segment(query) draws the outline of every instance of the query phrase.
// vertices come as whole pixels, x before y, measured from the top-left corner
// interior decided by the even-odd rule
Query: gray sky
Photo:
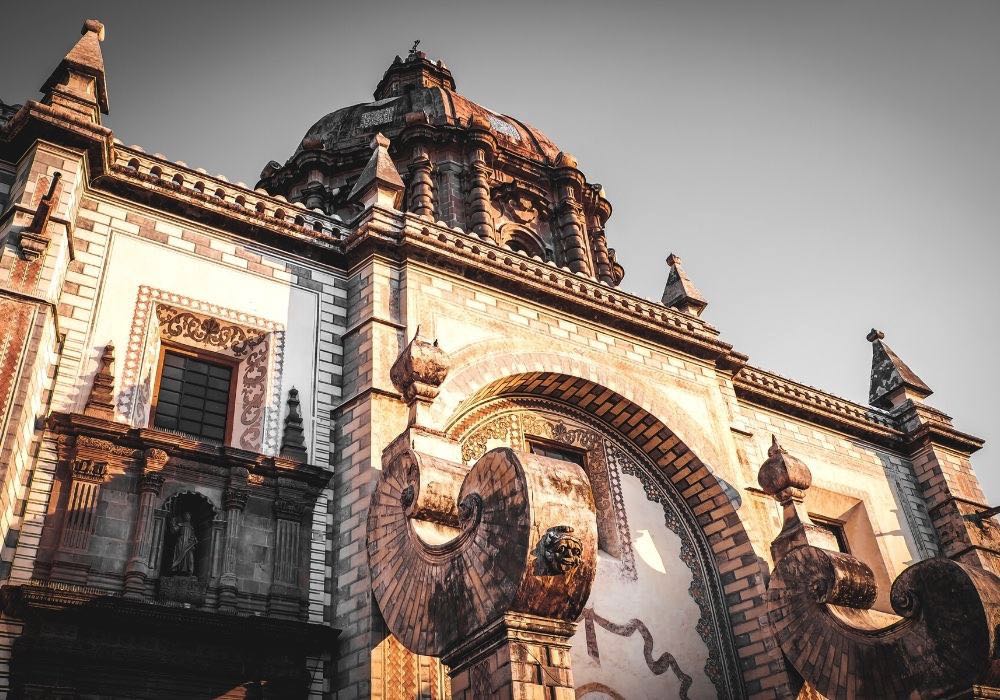
[[[104,47],[111,103],[110,125],[120,139],[252,185],[268,159],[284,161],[312,123],[333,109],[366,100],[395,53],[405,54],[416,37],[429,55],[450,65],[461,93],[498,111],[522,117],[577,157],[589,180],[603,183],[615,208],[607,233],[627,271],[623,288],[657,300],[663,288],[667,252],[676,251],[711,304],[704,316],[755,364],[865,404],[871,351],[864,337],[872,325],[886,330],[888,344],[936,391],[929,403],[954,416],[957,428],[1000,442],[1000,378],[991,368],[1000,334],[997,224],[1000,213],[1000,2],[892,0],[592,2],[424,1],[404,3],[327,3],[61,2],[0,4],[0,97],[9,103],[37,97],[37,88],[76,38],[83,19],[94,16],[108,25]],[[998,448],[990,445],[973,458],[989,499],[1000,503],[1000,478],[993,468]]]

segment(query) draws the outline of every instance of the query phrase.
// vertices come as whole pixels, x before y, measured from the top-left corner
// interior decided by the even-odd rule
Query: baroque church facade
[[[969,459],[983,444],[925,401],[932,392],[874,330],[870,405],[860,405],[758,368],[701,315],[708,303],[672,254],[660,304],[621,290],[623,271],[605,234],[612,203],[572,157],[525,123],[462,98],[449,68],[417,51],[391,62],[369,102],[337,110],[315,123],[286,163],[268,162],[254,188],[124,144],[101,121],[110,109],[99,22],[87,20],[80,38],[41,86],[41,97],[0,111],[0,692],[12,698],[296,697],[414,699],[1000,697],[1000,539]]]

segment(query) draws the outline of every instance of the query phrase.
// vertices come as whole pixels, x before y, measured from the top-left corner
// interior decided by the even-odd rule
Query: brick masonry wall
[[[901,456],[795,418],[781,416],[738,404],[731,383],[706,363],[522,299],[515,298],[410,261],[401,273],[401,321],[408,339],[420,324],[424,336],[437,338],[454,362],[452,374],[485,358],[511,356],[510,367],[550,364],[553,371],[574,364],[567,358],[578,358],[579,365],[606,368],[614,381],[631,386],[636,402],[659,409],[653,413],[677,432],[729,489],[729,498],[740,504],[738,517],[752,538],[742,544],[737,540],[719,569],[728,596],[734,596],[729,612],[742,659],[751,663],[743,676],[750,690],[763,697],[773,693],[779,667],[773,642],[757,617],[742,617],[741,605],[748,611],[760,608],[763,582],[757,560],[769,561],[769,545],[779,526],[771,504],[754,492],[758,469],[773,431],[789,448],[808,462],[813,459],[817,483],[823,488],[858,495],[850,486],[853,474],[862,474],[874,487],[866,497],[868,514],[890,509],[898,515],[892,526],[904,535],[891,544],[879,543],[893,575],[911,562],[937,552],[937,544],[909,462]],[[396,434],[364,425],[372,416],[399,413],[400,401],[381,395],[368,411],[355,405],[344,410],[338,422],[338,443],[348,447],[356,439],[365,459],[338,459],[338,473],[343,476],[353,468],[352,477],[338,479],[340,520],[351,525],[338,532],[339,547],[363,546],[363,527],[359,531],[356,507],[360,486],[370,481],[362,475],[368,455],[377,455]],[[371,333],[358,332],[347,344],[347,357],[357,356],[346,364],[345,397],[380,385],[375,328],[381,324],[371,323]],[[338,620],[345,629],[364,623],[367,592],[351,593],[363,573],[350,570],[353,555],[345,555],[338,573]],[[344,698],[365,694],[364,673],[351,674],[365,662],[361,641],[345,655],[338,681]],[[378,279],[359,273],[352,277],[352,292],[351,319],[357,322],[371,312],[378,293]],[[442,428],[461,411],[470,389],[456,388],[449,377],[431,413]],[[706,525],[707,537],[731,537],[731,527]],[[889,532],[889,523],[874,523],[877,533]]]
[[[20,383],[37,404],[42,400],[56,410],[82,410],[102,347],[113,338],[117,347],[117,389],[121,389],[122,362],[135,304],[135,292],[116,294],[121,277],[162,272],[172,279],[170,291],[183,295],[197,282],[229,272],[239,280],[214,293],[191,294],[212,303],[231,295],[234,306],[255,315],[263,308],[273,307],[274,289],[283,289],[295,301],[308,300],[308,315],[298,303],[280,310],[290,344],[295,335],[294,357],[285,357],[286,375],[302,393],[310,462],[330,466],[333,452],[333,409],[341,400],[342,335],[345,329],[347,288],[343,276],[307,261],[132,203],[93,194],[81,195],[77,180],[80,168],[55,148],[36,155],[35,164],[13,179],[8,169],[2,168],[3,195],[29,200],[41,195],[36,184],[39,175],[60,171],[65,176],[60,214],[73,221],[74,260],[48,260],[41,280],[51,292],[60,332],[65,336],[57,372],[45,378],[46,385]],[[333,522],[332,485],[317,501],[310,545],[309,617],[313,622],[332,619],[332,542],[329,536]],[[20,442],[5,442],[6,463],[33,475],[29,483],[4,489],[0,502],[0,513],[6,512],[5,531],[19,526],[12,509],[18,487],[31,486],[25,502],[41,504],[36,527],[39,532],[52,485],[49,471],[36,461],[30,445],[34,435],[34,415],[45,415],[45,407],[39,406],[26,424],[28,432]],[[31,538],[23,531],[8,538],[2,556],[4,572],[22,567],[29,576],[37,545],[37,533]],[[129,264],[112,264],[116,247],[139,245],[144,252]],[[0,261],[0,284],[11,285],[13,251],[6,251]],[[313,660],[313,695],[320,696],[324,688],[323,660]],[[289,385],[268,388],[286,395]],[[54,345],[54,333],[49,333],[48,345]],[[306,377],[301,368],[312,368]]]

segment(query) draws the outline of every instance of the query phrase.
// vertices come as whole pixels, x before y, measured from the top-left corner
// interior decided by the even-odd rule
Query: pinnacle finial
[[[105,25],[97,19],[86,19],[81,30],[81,35],[85,35],[89,32],[95,32],[99,41],[104,41],[105,37]]]
[[[409,60],[416,56],[418,51],[418,48],[422,40],[416,39],[413,44],[409,51],[407,59]]]
[[[300,404],[298,390],[293,386],[289,391],[286,403],[288,411],[285,419],[280,452],[281,456],[290,458],[305,462],[307,458],[307,450],[305,444],[303,422],[303,418],[300,411]]]
[[[109,106],[104,63],[100,45],[105,36],[104,24],[95,19],[88,19],[82,24],[81,37],[65,56],[40,89],[43,94],[43,102],[82,117],[99,125],[101,114],[108,114]]]
[[[904,404],[908,401],[920,403],[933,392],[921,378],[913,372],[884,341],[885,333],[874,328],[867,334],[867,340],[872,343],[873,356],[870,382],[869,403],[874,406],[889,410]]]
[[[366,209],[374,205],[395,209],[398,209],[405,186],[388,152],[390,140],[381,133],[376,133],[371,142],[372,155],[356,181],[348,197],[349,201],[361,203]]]
[[[689,278],[684,270],[680,256],[670,252],[666,260],[669,270],[668,278],[661,299],[664,305],[695,316],[700,316],[709,303]]]

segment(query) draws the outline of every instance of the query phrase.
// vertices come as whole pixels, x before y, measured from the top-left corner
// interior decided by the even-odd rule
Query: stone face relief
[[[581,564],[583,553],[583,544],[581,540],[573,535],[573,528],[568,526],[556,526],[548,529],[541,539],[536,550],[536,564],[535,571],[536,575],[556,575],[568,573]]]

